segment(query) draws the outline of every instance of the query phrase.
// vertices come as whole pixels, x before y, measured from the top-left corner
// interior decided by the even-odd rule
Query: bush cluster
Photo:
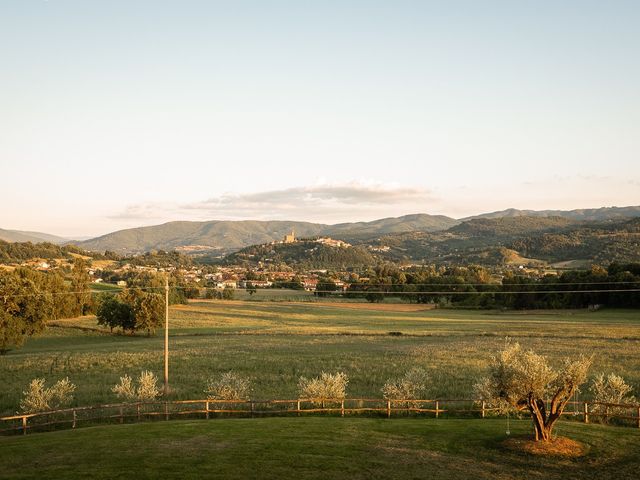
[[[76,386],[67,378],[60,380],[50,387],[46,388],[46,380],[43,378],[37,378],[32,380],[27,388],[23,393],[23,398],[20,403],[20,408],[23,413],[33,413],[54,410],[66,407],[71,404]]]

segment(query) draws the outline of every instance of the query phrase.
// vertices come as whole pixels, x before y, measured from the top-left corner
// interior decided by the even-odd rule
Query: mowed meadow
[[[349,376],[348,397],[381,397],[381,387],[389,378],[401,376],[411,367],[422,367],[430,373],[430,398],[472,398],[472,385],[485,371],[490,356],[505,343],[507,337],[558,362],[564,357],[584,353],[596,356],[591,374],[614,372],[624,377],[638,391],[640,387],[640,313],[631,310],[506,312],[433,309],[420,305],[384,303],[379,305],[331,302],[243,301],[199,301],[170,308],[170,379],[172,399],[203,399],[206,380],[231,370],[252,378],[254,399],[297,398],[299,376],[311,377],[323,372],[344,371]],[[102,404],[118,401],[111,389],[125,373],[133,376],[144,370],[152,370],[161,379],[163,366],[163,338],[160,332],[153,337],[112,334],[98,327],[94,316],[75,319],[53,321],[42,335],[29,340],[25,346],[0,357],[0,414],[8,415],[17,411],[22,392],[33,378],[45,377],[49,383],[67,376],[76,386],[74,405]],[[587,389],[583,388],[580,400],[589,398]]]

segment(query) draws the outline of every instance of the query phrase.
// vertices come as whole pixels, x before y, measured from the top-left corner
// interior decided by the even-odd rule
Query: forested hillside
[[[93,239],[77,243],[83,248],[95,251],[111,250],[123,254],[140,253],[152,250],[172,250],[180,247],[195,246],[201,251],[206,250],[228,253],[239,250],[247,246],[278,241],[293,230],[298,237],[333,236],[340,238],[351,238],[407,231],[431,231],[444,230],[459,222],[446,216],[420,214],[393,218],[380,219],[369,222],[346,223],[331,225],[305,222],[285,221],[221,221],[199,222],[171,222],[161,225],[123,230],[115,232]]]
[[[70,258],[74,254],[88,254],[83,250],[73,245],[61,246],[46,242],[34,244],[30,242],[11,243],[0,240],[0,263],[19,263],[27,260],[36,259],[53,260],[51,259]],[[100,257],[103,256],[94,254],[93,256]]]
[[[539,218],[521,216],[491,219],[487,218],[470,220],[443,232],[430,233],[416,232],[386,235],[371,242],[374,248],[390,247],[385,255],[389,260],[402,261],[422,261],[453,264],[464,264],[473,263],[497,265],[513,262],[526,264],[532,261],[558,262],[573,260],[582,260],[605,265],[612,262],[640,262],[640,219],[636,218],[628,220],[612,222],[575,222],[557,217]]]
[[[254,264],[259,262],[266,263],[294,265],[309,268],[329,268],[359,266],[371,266],[380,261],[363,246],[347,247],[335,247],[323,245],[312,241],[301,241],[296,243],[286,244],[271,244],[248,247],[225,258],[225,264]]]

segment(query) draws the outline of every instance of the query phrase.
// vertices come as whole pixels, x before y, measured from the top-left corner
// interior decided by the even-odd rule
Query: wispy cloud
[[[175,213],[177,209],[175,204],[156,202],[147,202],[128,205],[123,210],[112,215],[106,217],[113,220],[135,221],[144,220],[160,220],[167,216],[167,214]]]
[[[203,219],[297,219],[332,221],[341,221],[364,216],[398,215],[425,211],[435,200],[430,191],[424,189],[380,184],[349,183],[336,185],[326,184],[250,193],[225,193],[202,201],[185,204],[148,203],[132,205],[110,218],[125,220],[149,220],[166,218]]]

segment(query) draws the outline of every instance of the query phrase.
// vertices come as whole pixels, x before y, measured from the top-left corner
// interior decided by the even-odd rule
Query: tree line
[[[363,298],[371,302],[380,302],[387,296],[398,296],[409,302],[422,303],[435,303],[445,306],[521,309],[585,308],[591,306],[640,308],[640,293],[635,291],[640,288],[640,263],[612,263],[606,269],[595,265],[589,270],[577,270],[564,272],[560,275],[548,275],[541,277],[531,277],[508,272],[498,284],[487,269],[479,266],[438,268],[432,266],[403,271],[391,265],[377,266],[372,276],[365,280],[351,283],[345,295],[354,298]],[[317,290],[324,292],[335,290],[329,281],[323,281]]]

